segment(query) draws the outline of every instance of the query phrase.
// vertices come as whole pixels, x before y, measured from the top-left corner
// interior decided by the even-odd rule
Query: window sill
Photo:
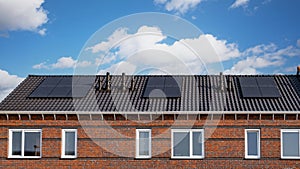
[[[281,157],[282,160],[287,160],[291,159],[296,160],[300,160],[300,157]]]
[[[193,159],[197,160],[200,159],[204,159],[204,157],[171,157],[171,159],[177,160],[184,159],[188,159],[192,160]]]
[[[43,157],[39,156],[22,156],[24,157],[16,156],[8,156],[9,159],[40,159]]]

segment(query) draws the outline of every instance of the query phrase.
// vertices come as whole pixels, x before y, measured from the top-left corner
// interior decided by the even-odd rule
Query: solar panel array
[[[81,97],[85,97],[90,89],[94,82],[95,77],[74,77],[70,76],[62,77],[58,77],[52,76],[54,77],[48,77],[31,93],[29,97],[32,98],[67,98],[76,97],[80,98]]]
[[[274,77],[239,77],[239,80],[243,97],[246,98],[276,98],[281,97],[280,91],[279,90],[275,82]]]
[[[181,97],[181,93],[182,77],[149,77],[146,85],[144,89],[143,97],[146,98],[176,98]]]

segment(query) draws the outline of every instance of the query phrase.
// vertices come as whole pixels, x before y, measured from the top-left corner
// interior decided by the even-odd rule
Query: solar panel
[[[165,86],[170,87],[175,87],[183,85],[182,84],[182,78],[180,77],[166,77],[165,80]]]
[[[71,86],[72,84],[72,77],[65,77],[61,79],[61,81],[56,85],[59,86]]]
[[[39,85],[42,86],[55,86],[59,83],[62,78],[63,77],[48,77]]]
[[[48,77],[28,96],[31,98],[54,98],[56,97],[63,98],[78,97],[82,97],[86,96],[89,90],[93,84],[94,82],[94,78],[88,77],[82,77],[78,78],[78,77],[74,78],[70,76],[67,77]]]
[[[255,77],[239,77],[239,81],[241,86],[250,86],[254,87],[257,86],[257,82]]]
[[[276,85],[275,81],[273,77],[258,77],[256,78],[258,85],[258,86],[263,87],[263,86],[268,87],[276,87]]]
[[[167,87],[163,90],[165,91],[165,95],[171,98],[181,97],[181,92],[179,88],[177,87]]]
[[[71,90],[70,86],[66,86],[68,87],[55,87],[52,91],[47,97],[67,97],[68,95],[71,91]]]
[[[53,86],[39,86],[38,88],[33,91],[29,97],[47,97],[54,88]]]
[[[241,88],[242,92],[244,98],[252,98],[261,97],[261,95],[260,91],[258,87],[243,87]]]
[[[165,81],[165,77],[149,77],[147,83],[147,85],[145,86],[152,87],[164,86]]]
[[[281,95],[277,87],[260,87],[260,89],[262,97],[267,98],[274,98],[281,97]]]
[[[180,92],[182,82],[182,78],[180,77],[149,77],[146,85],[144,89],[143,97],[148,98],[168,98],[181,97],[181,90]]]
[[[243,97],[246,98],[276,98],[281,97],[280,93],[275,82],[275,81],[274,77],[239,77],[240,85]]]

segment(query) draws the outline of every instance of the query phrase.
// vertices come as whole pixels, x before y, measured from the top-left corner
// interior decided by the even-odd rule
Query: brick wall
[[[0,120],[0,168],[68,168],[71,166],[73,168],[141,168],[300,168],[299,160],[284,160],[280,159],[280,129],[296,128],[300,128],[300,121],[296,120],[234,120],[208,121],[200,120],[194,121],[182,120],[174,122],[173,120],[158,120],[150,122],[143,122],[139,123],[132,121],[120,120],[122,121],[113,121],[87,120],[85,121],[69,120]],[[194,128],[205,128],[205,159],[176,160],[171,158],[171,132],[170,128],[185,128],[190,127],[191,122]],[[8,129],[27,128],[42,129],[42,159],[8,159]],[[261,159],[257,160],[250,160],[244,159],[244,129],[249,128],[261,129]],[[148,128],[152,129],[152,158],[145,160],[135,159],[135,140],[136,128]],[[61,159],[61,129],[66,128],[78,128],[78,157],[75,159]]]

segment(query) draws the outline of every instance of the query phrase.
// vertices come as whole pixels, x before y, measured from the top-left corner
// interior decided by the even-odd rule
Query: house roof
[[[134,90],[130,90],[131,80],[133,76],[126,76],[126,90],[119,89],[122,84],[122,75],[115,75],[111,76],[111,91],[101,90],[96,89],[97,84],[99,79],[104,82],[105,76],[83,76],[95,79],[94,83],[85,97],[79,98],[62,97],[54,98],[43,97],[45,98],[29,97],[30,95],[46,78],[55,76],[35,75],[30,75],[0,103],[0,111],[65,111],[118,112],[177,111],[300,111],[300,77],[295,75],[226,75],[222,76],[216,75],[178,75],[174,76],[182,79],[181,92],[181,97],[175,98],[144,98],[143,94],[145,86],[149,78],[158,78],[163,76],[154,76],[142,75],[134,76]],[[240,77],[250,78],[257,77],[273,77],[281,96],[277,98],[245,98],[243,97],[239,80]],[[61,75],[56,77],[83,77],[78,75],[74,76]],[[220,85],[223,85],[223,91]]]

